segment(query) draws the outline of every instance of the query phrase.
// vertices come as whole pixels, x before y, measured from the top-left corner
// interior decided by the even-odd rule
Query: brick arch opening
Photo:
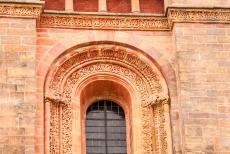
[[[122,89],[118,83],[129,89],[130,98],[132,115],[130,116],[132,120],[132,133],[130,141],[133,145],[129,152],[136,154],[167,153],[172,153],[171,133],[169,111],[169,98],[168,89],[164,78],[155,63],[146,55],[139,52],[127,46],[123,46],[119,44],[102,42],[95,44],[84,44],[84,46],[79,46],[71,48],[64,54],[59,57],[52,66],[47,77],[45,88],[45,115],[46,119],[45,126],[46,138],[45,142],[46,146],[46,153],[79,153],[77,150],[81,149],[80,153],[84,153],[82,149],[81,145],[77,144],[80,139],[81,142],[82,136],[74,136],[74,124],[78,119],[78,123],[83,118],[74,118],[74,113],[81,111],[76,106],[84,104],[84,99],[77,100],[82,97],[76,93],[83,94],[82,91],[81,86],[85,87],[88,84],[83,84],[87,79],[92,78],[98,79],[108,83],[107,80],[115,82],[120,89]]]

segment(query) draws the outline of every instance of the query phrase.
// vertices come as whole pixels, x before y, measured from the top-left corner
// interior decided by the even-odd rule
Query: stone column
[[[140,7],[139,0],[131,0],[131,11],[134,12],[140,12]]]
[[[106,0],[99,0],[98,3],[99,11],[102,12],[106,12],[107,11],[107,7]]]
[[[168,154],[172,154],[173,153],[172,142],[172,138],[171,127],[170,114],[170,110],[169,101],[168,99],[164,101],[163,102],[163,109],[165,121],[165,130],[167,133],[167,152]]]
[[[46,112],[45,130],[46,131],[45,138],[46,139],[45,146],[46,144],[45,152],[53,154],[59,153],[57,154],[62,154],[62,134],[61,130],[62,126],[62,106],[64,103],[59,97],[55,96],[53,97],[46,97],[45,100],[45,114]]]
[[[50,117],[51,113],[50,115],[51,111],[50,112],[51,101],[49,99],[45,99],[45,153],[48,153],[46,154],[50,153],[50,135],[49,137],[50,131]]]
[[[156,116],[154,120],[156,120],[155,122],[155,126],[154,126],[159,132],[157,137],[157,135],[153,130],[153,134],[154,132],[156,138],[158,138],[157,140],[153,138],[153,144],[160,146],[155,148],[159,148],[157,152],[171,154],[173,153],[172,142],[171,128],[170,113],[169,97],[164,95],[165,94],[159,94],[157,95],[149,96],[149,100],[146,106],[152,107],[153,111],[153,115],[154,113]],[[155,143],[154,143],[154,140],[159,143]]]
[[[73,0],[65,0],[65,11],[73,11],[74,10],[73,7]]]

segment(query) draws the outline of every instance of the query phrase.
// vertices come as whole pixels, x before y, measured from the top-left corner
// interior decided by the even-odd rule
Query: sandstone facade
[[[96,6],[102,10],[106,8],[102,3],[93,2],[91,14],[85,12],[92,7],[78,9],[77,2],[73,4],[73,10],[65,10],[65,1],[57,1],[54,6],[50,1],[28,0],[0,1],[0,154],[28,154],[69,153],[85,153],[84,128],[84,111],[94,99],[114,99],[119,101],[127,114],[126,118],[129,131],[128,136],[128,152],[136,154],[168,153],[189,154],[230,154],[230,15],[230,0],[166,0],[146,6],[149,1],[140,0],[139,6],[132,0],[119,9],[112,0],[108,2],[107,10],[114,10],[109,13],[98,11]],[[72,83],[77,78],[70,78],[73,72],[83,72],[80,79]],[[150,108],[145,106],[145,104],[156,100],[157,103]],[[139,84],[147,87],[138,93]],[[96,63],[105,68],[96,70]],[[107,69],[108,65],[121,72]],[[102,93],[93,92],[99,87]],[[84,2],[78,1],[79,5],[85,6]],[[77,54],[83,54],[77,58],[73,59]],[[66,90],[71,86],[71,94]],[[132,72],[136,79],[132,80]],[[90,72],[91,66],[95,71]],[[124,58],[121,51],[125,51]],[[129,54],[134,57],[128,59]],[[73,12],[80,11],[79,15]],[[137,84],[136,81],[144,81]],[[69,60],[65,66],[64,62]],[[150,68],[147,72],[145,68]],[[68,121],[72,125],[67,125]],[[145,142],[151,140],[149,144]]]

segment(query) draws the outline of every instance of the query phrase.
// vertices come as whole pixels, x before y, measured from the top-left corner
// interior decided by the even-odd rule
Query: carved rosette
[[[102,74],[107,74],[119,77],[132,84],[132,86],[135,90],[137,95],[141,101],[140,103],[141,109],[142,133],[142,154],[154,154],[159,148],[162,153],[166,153],[163,151],[167,151],[167,140],[165,140],[167,137],[165,128],[164,117],[162,114],[161,108],[159,107],[163,100],[158,98],[156,107],[149,107],[149,96],[161,94],[163,90],[158,74],[150,67],[150,65],[128,50],[119,48],[115,48],[111,45],[98,45],[97,47],[93,46],[83,50],[78,50],[68,59],[62,63],[60,65],[54,74],[53,79],[49,84],[49,91],[56,93],[61,93],[61,97],[65,100],[65,103],[62,107],[61,119],[59,118],[62,124],[60,129],[59,136],[61,139],[61,152],[67,154],[72,154],[72,129],[72,111],[71,104],[73,103],[71,98],[76,86],[90,76]],[[57,116],[57,112],[54,105],[52,113],[51,122],[52,126],[50,132],[55,133],[51,136],[50,149],[56,152],[50,151],[52,153],[58,153],[54,148],[58,143],[54,142],[57,128],[52,124],[56,124]],[[157,133],[153,135],[153,128]]]

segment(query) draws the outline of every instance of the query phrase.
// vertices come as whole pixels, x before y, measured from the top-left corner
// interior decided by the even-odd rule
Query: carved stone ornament
[[[31,2],[27,2],[0,0],[0,17],[13,17],[34,18],[38,18],[38,26],[42,27],[63,28],[91,29],[114,30],[127,30],[150,31],[157,31],[161,30],[165,31],[172,30],[174,22],[175,23],[230,23],[230,8],[194,8],[172,7],[168,7],[165,15],[160,16],[152,15],[145,15],[141,13],[133,15],[131,14],[121,15],[109,14],[104,14],[96,13],[96,14],[73,12],[47,11],[43,11],[44,1]]]
[[[164,96],[163,94],[159,94],[155,95],[150,95],[148,99],[149,100],[147,105],[146,103],[147,108],[148,107],[153,107],[157,104],[162,103],[169,103],[169,99],[168,96]]]
[[[54,103],[51,103],[50,130],[50,137],[49,144],[50,153],[53,154],[59,153],[72,154],[72,131],[73,115],[72,111],[73,95],[76,86],[89,77],[103,74],[107,74],[119,77],[129,82],[135,90],[136,94],[140,101],[141,121],[141,136],[142,140],[141,141],[142,145],[141,154],[167,153],[168,149],[172,147],[166,141],[171,140],[166,129],[165,130],[167,124],[165,123],[163,110],[161,101],[168,101],[168,97],[162,95],[163,91],[162,80],[161,82],[159,72],[151,67],[151,65],[140,58],[128,49],[119,47],[114,47],[114,45],[99,45],[95,46],[90,46],[83,49],[77,49],[73,50],[72,55],[68,53],[69,58],[64,60],[60,64],[55,70],[56,70],[52,75],[52,80],[48,83],[49,89],[44,90],[47,95],[49,92],[60,94],[61,100],[65,101],[61,107],[61,108]],[[158,102],[150,108],[147,106],[149,103],[149,96],[157,96],[151,101]],[[50,102],[50,98],[45,100]],[[62,140],[61,144],[58,140]],[[155,134],[152,133],[154,129]]]
[[[59,104],[60,105],[64,105],[65,104],[65,100],[62,99],[61,94],[57,93],[52,94],[54,95],[48,95],[44,98],[50,103]]]
[[[161,30],[165,31],[172,30],[174,22],[175,23],[230,23],[230,9],[206,8],[168,8],[165,16],[158,16],[142,15],[140,12],[140,15],[122,15],[94,14],[82,14],[76,13],[68,14],[64,13],[46,12],[42,14],[39,24],[42,27],[52,27],[67,28],[90,29],[98,29],[127,30],[150,31]]]
[[[0,1],[0,17],[15,17],[32,18],[37,18],[41,15],[42,11],[42,9],[44,2],[40,1],[35,3],[36,2],[22,2],[16,1],[18,2],[11,1],[7,0],[9,1],[3,0],[5,1]]]

